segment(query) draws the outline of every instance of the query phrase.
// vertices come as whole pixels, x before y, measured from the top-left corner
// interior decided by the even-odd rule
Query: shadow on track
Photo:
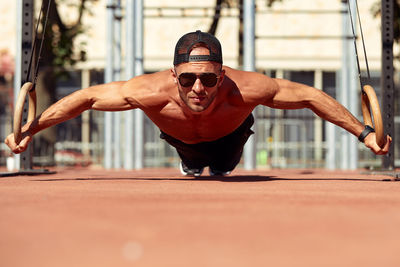
[[[118,180],[147,181],[178,181],[187,182],[200,181],[198,182],[207,181],[232,182],[236,183],[247,182],[257,182],[280,181],[346,181],[369,182],[377,182],[388,181],[385,179],[376,179],[354,178],[296,178],[298,177],[290,178],[281,178],[274,176],[250,175],[234,175],[230,176],[203,176],[195,178],[191,177],[91,177],[75,178],[71,178],[37,179],[30,181],[47,182],[76,181],[114,181]]]
[[[150,181],[180,181],[184,182],[193,181],[209,181],[232,182],[261,182],[270,181],[276,178],[269,176],[264,176],[254,175],[250,176],[247,175],[243,176],[209,176],[195,177],[197,178],[191,177],[183,177],[185,176],[179,177],[113,177],[96,177],[74,178],[64,178],[56,179],[58,178],[50,179],[36,179],[31,181],[45,182],[70,181],[76,180],[77,181],[104,181],[127,180]]]

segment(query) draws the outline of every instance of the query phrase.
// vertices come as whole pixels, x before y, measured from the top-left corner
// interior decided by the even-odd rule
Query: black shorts
[[[254,123],[254,118],[251,113],[242,124],[234,131],[226,136],[211,142],[203,142],[195,144],[187,144],[179,140],[172,137],[161,131],[160,137],[174,147],[175,147],[183,163],[190,169],[196,169],[206,167],[208,166],[214,170],[216,170],[224,172],[233,170],[240,161],[244,146],[248,139],[254,132],[250,129]]]

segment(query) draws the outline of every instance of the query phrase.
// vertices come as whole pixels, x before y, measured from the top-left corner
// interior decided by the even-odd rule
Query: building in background
[[[338,76],[342,67],[342,1],[310,0],[285,0],[267,8],[266,0],[257,0],[256,5],[256,67],[258,71],[274,77],[286,78],[320,88],[337,99]],[[260,108],[256,110],[258,121],[256,128],[257,134],[257,167],[324,167],[326,158],[326,123],[318,119],[310,110],[274,110],[267,108]],[[144,0],[144,70],[148,73],[170,68],[172,64],[174,47],[177,40],[185,33],[199,29],[207,32],[213,20],[215,0],[198,1],[156,0]],[[56,161],[60,164],[102,164],[103,134],[103,116],[98,112],[90,111],[88,115],[69,121],[57,127]],[[71,72],[71,79],[58,82],[57,99],[80,88],[84,81],[89,84],[102,83],[105,63],[106,43],[106,0],[90,2],[91,15],[86,15],[83,20],[88,32],[75,41],[87,43],[87,61],[79,63]],[[231,7],[223,7],[216,34],[220,40],[223,48],[224,63],[235,68],[241,68],[240,60],[239,21],[240,10],[234,0]],[[379,91],[381,52],[380,19],[372,16],[371,8],[376,0],[366,0],[359,3],[372,78],[372,85]],[[174,166],[178,163],[176,153],[158,137],[159,131],[149,120],[145,120],[145,166]],[[7,51],[10,56],[15,55],[16,1],[2,1],[0,5],[1,17],[0,35],[9,37],[0,39],[0,51]],[[376,157],[360,146],[359,167],[381,164]],[[10,131],[10,114],[5,109],[1,116],[1,140]],[[74,10],[65,4],[59,7],[65,9],[65,20],[74,20]],[[34,162],[46,164],[46,158],[35,157]],[[0,147],[3,155],[7,153],[3,143]],[[82,122],[86,126],[81,129]],[[359,58],[363,61],[362,53]]]

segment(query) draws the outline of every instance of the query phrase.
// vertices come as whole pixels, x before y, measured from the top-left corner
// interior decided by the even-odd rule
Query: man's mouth
[[[193,102],[198,103],[199,103],[205,99],[205,97],[203,96],[193,96],[195,97],[190,97],[190,100],[191,98]]]

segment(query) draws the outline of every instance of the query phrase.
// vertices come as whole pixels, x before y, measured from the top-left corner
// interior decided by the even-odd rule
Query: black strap
[[[34,72],[32,80],[33,85],[30,91],[33,91],[35,88],[37,78],[39,69],[39,63],[41,58],[41,54],[45,37],[45,36],[50,9],[51,3],[52,0],[49,0],[47,7],[47,9],[44,23],[42,32],[42,36],[38,53],[37,54],[36,65],[34,69]],[[42,0],[42,4],[40,10],[38,19],[35,31],[34,42],[31,52],[28,70],[27,74],[26,81],[30,81],[31,68],[38,40],[37,36],[38,34],[39,25],[41,21],[44,8],[44,1]]]
[[[356,63],[357,61],[358,75],[359,79],[362,93],[364,93],[362,78],[360,64],[358,54],[357,43],[357,39],[355,31],[355,26],[353,22],[353,16],[351,10],[350,0],[347,0],[348,6],[348,10],[350,18],[350,23],[352,31],[355,51]],[[358,17],[358,22],[360,30],[360,33],[364,55],[366,67],[368,78],[369,81],[370,79],[370,74],[367,55],[364,38],[361,22],[361,20],[357,0],[354,0],[356,14],[355,15],[356,20]]]
[[[364,142],[364,140],[368,134],[372,133],[370,132],[375,132],[374,128],[370,127],[372,126],[366,125],[364,130],[361,133],[358,138],[358,139],[360,142]]]
[[[46,15],[43,27],[42,35],[42,39],[40,45],[39,51],[38,52],[38,56],[34,73],[33,82],[34,86],[36,83],[36,82],[38,75],[39,67],[39,63],[41,58],[41,54],[45,38],[46,31],[47,27],[47,24],[49,17],[50,8],[52,0],[49,0],[47,7]]]

